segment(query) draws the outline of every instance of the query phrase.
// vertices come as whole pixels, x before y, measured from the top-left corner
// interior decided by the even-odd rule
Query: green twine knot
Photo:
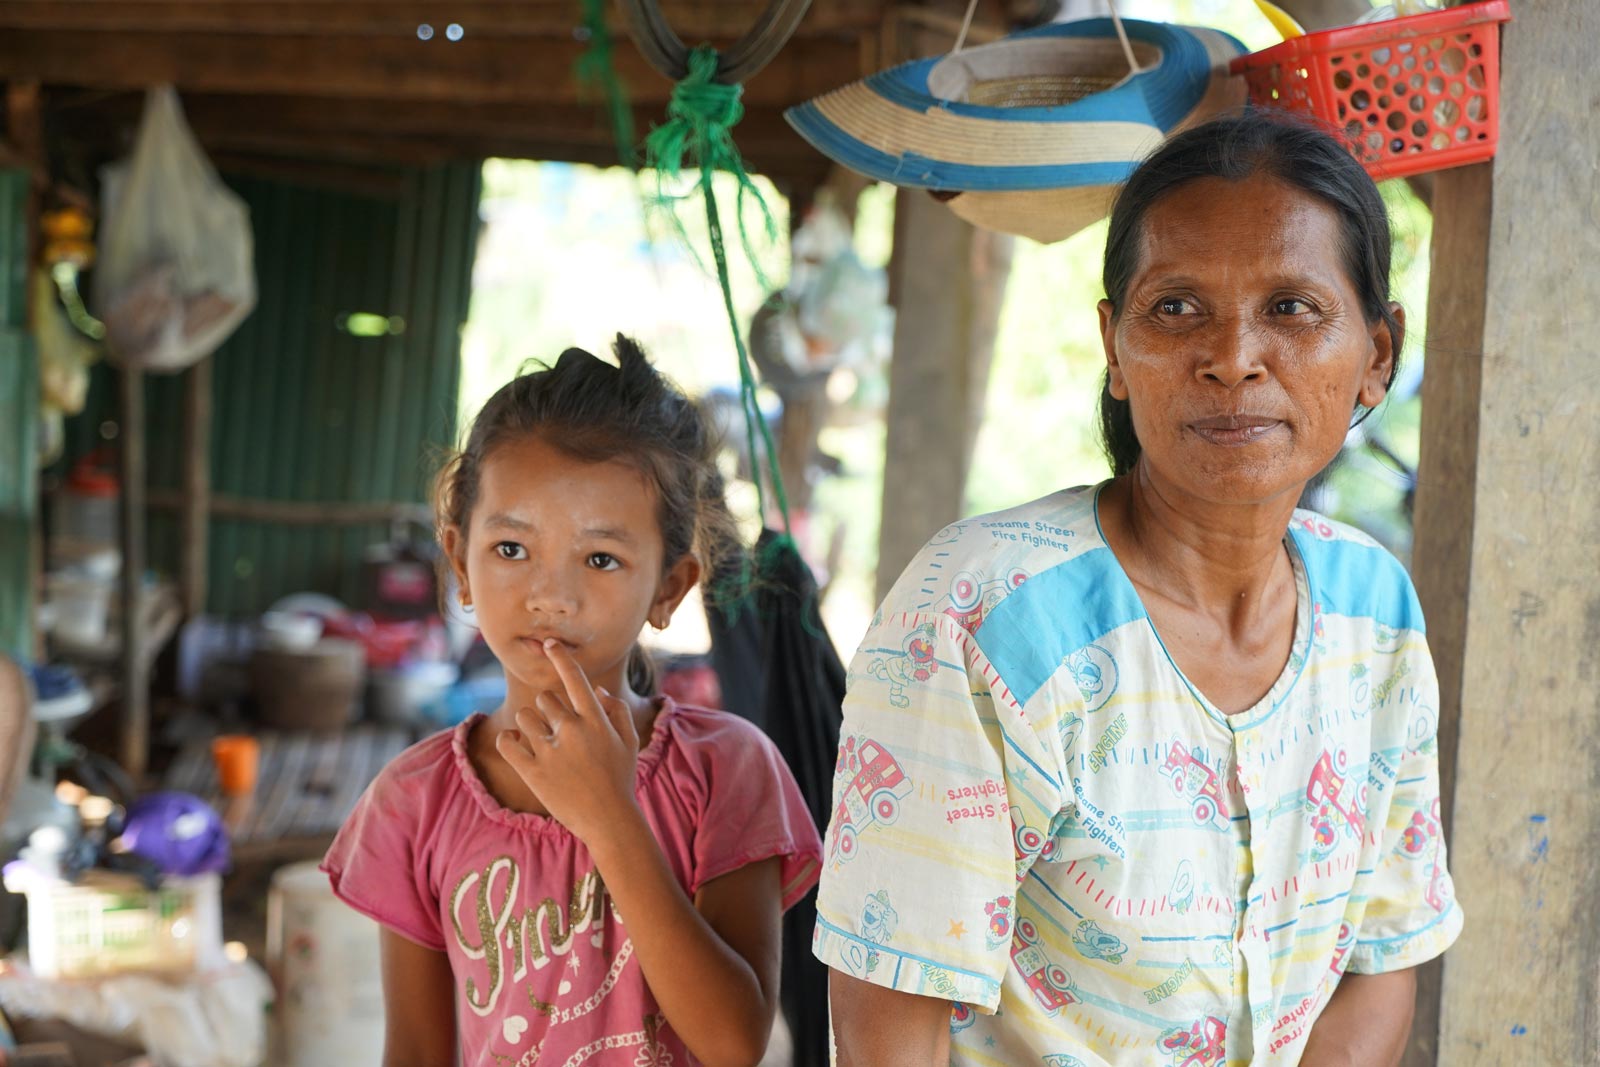
[[[604,0],[583,0],[584,25],[589,35],[589,46],[575,61],[575,74],[579,82],[598,89],[603,96],[616,144],[619,162],[630,169],[637,170],[636,139],[633,115],[626,88],[616,70],[614,56],[614,39],[605,18]]]
[[[743,116],[742,86],[736,83],[725,84],[714,81],[719,62],[716,52],[707,45],[693,50],[689,58],[689,70],[685,77],[675,85],[668,107],[669,118],[686,120],[695,131],[703,131],[711,138],[727,137],[730,130]]]
[[[721,223],[712,180],[718,169],[733,174],[738,184],[736,211],[742,244],[762,286],[769,287],[754,251],[744,221],[747,195],[760,207],[769,241],[776,238],[776,224],[769,208],[751,178],[730,131],[743,115],[742,86],[715,82],[720,57],[710,45],[700,45],[689,54],[688,72],[674,87],[665,124],[652,130],[646,139],[647,160],[657,173],[657,204],[665,208],[686,245],[693,248],[674,207],[683,198],[667,194],[665,184],[680,177],[687,160],[699,170],[697,185],[703,198],[715,268],[739,360],[741,404],[744,412],[748,452],[763,519],[766,513],[759,439],[765,450],[765,464],[786,533],[790,529],[788,505],[778,465],[777,452],[759,406],[756,382],[733,301]]]
[[[674,87],[667,109],[668,122],[652,130],[646,139],[647,154],[652,165],[667,179],[676,178],[686,165],[732,172],[741,179],[741,196],[747,184],[759,201],[759,193],[749,182],[742,158],[733,142],[731,130],[743,116],[742,85],[715,82],[719,61],[717,51],[709,45],[700,45],[689,54],[687,73]]]

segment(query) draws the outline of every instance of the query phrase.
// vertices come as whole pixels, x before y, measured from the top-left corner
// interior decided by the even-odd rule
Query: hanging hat
[[[1244,83],[1227,75],[1229,61],[1247,50],[1235,38],[1217,30],[1121,19],[1096,18],[1038,27],[992,43],[899,65],[792,108],[785,114],[792,126],[825,156],[871,178],[948,195],[951,210],[976,225],[1049,243],[1069,236],[1106,214],[1117,187],[1168,134],[1244,103]]]

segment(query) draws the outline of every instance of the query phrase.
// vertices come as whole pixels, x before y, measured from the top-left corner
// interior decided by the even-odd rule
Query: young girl
[[[411,747],[378,775],[337,837],[323,865],[341,899],[382,924],[387,1067],[469,1065],[754,1065],[764,1053],[776,1008],[781,916],[817,879],[821,843],[794,782],[772,743],[743,720],[655,696],[652,673],[634,643],[645,622],[662,629],[732,535],[706,433],[695,407],[652,368],[634,342],[617,338],[618,369],[578,349],[564,352],[553,368],[518,377],[495,394],[476,418],[464,448],[443,470],[435,493],[440,540],[461,592],[507,675],[505,704]]]

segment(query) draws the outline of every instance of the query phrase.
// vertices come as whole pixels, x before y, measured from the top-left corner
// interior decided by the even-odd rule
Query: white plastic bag
[[[0,1009],[15,1018],[59,1019],[89,1033],[141,1046],[160,1067],[256,1067],[267,1053],[267,1007],[275,998],[269,978],[256,962],[246,959],[179,982],[132,974],[92,980],[56,981],[39,978],[18,967],[0,974]]]
[[[247,206],[221,180],[186,124],[176,92],[170,85],[148,91],[133,155],[102,170],[102,224],[94,289],[98,314],[106,326],[108,355],[116,363],[148,370],[178,371],[216,350],[253,308],[256,300],[252,233]]]

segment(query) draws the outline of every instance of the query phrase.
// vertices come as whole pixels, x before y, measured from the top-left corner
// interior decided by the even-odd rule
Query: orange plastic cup
[[[255,737],[246,735],[223,735],[213,739],[212,752],[222,792],[230,796],[238,796],[252,793],[257,781],[259,766],[259,742]]]

